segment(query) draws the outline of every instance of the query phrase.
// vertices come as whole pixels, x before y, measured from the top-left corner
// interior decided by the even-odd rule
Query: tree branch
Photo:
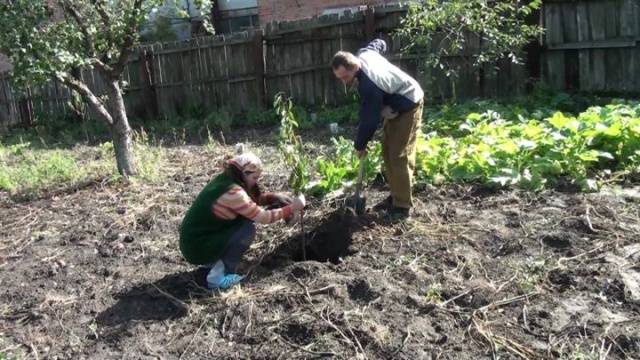
[[[105,106],[100,99],[96,97],[90,89],[82,82],[71,76],[73,75],[65,74],[62,79],[63,83],[79,93],[100,116],[106,121],[109,126],[113,126],[113,118],[109,113]]]
[[[113,68],[99,59],[97,58],[93,58],[89,60],[91,61],[90,62],[97,67],[102,70],[106,73],[111,73],[113,70]]]
[[[91,1],[102,20],[103,23],[107,29],[111,29],[111,19],[109,15],[104,7],[104,3],[103,0],[93,0]]]
[[[102,61],[97,58],[95,45],[94,44],[93,38],[89,32],[88,28],[85,23],[77,8],[68,0],[58,0],[59,5],[71,16],[80,28],[80,29],[83,34],[85,42],[85,46],[89,54],[90,59],[91,63],[99,68],[106,73],[111,73],[113,69]]]
[[[95,47],[92,38],[86,25],[77,9],[75,8],[69,0],[58,0],[59,5],[73,18],[79,27],[84,37],[85,46],[91,57],[95,57]]]
[[[112,76],[119,77],[124,68],[127,61],[136,37],[137,31],[137,18],[139,17],[143,1],[144,0],[135,0],[128,22],[124,40],[120,48],[120,54],[116,63],[113,65]]]

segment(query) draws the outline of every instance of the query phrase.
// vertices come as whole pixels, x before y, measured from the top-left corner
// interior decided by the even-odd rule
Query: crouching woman
[[[210,289],[226,289],[240,282],[244,278],[235,271],[242,256],[248,249],[255,238],[256,230],[255,223],[270,224],[282,219],[290,219],[304,208],[305,200],[303,195],[291,198],[283,194],[269,193],[261,193],[258,183],[262,172],[261,160],[252,153],[244,153],[227,160],[224,165],[224,171],[207,184],[197,197],[187,212],[181,224],[179,245],[182,255],[191,264],[212,266],[207,276],[207,284]]]

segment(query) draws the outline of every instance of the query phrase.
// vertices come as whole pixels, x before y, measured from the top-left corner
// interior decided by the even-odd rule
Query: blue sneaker
[[[216,284],[211,282],[208,282],[208,288],[211,289],[227,289],[239,283],[243,280],[245,276],[240,275],[236,274],[228,274],[223,276],[221,280]]]

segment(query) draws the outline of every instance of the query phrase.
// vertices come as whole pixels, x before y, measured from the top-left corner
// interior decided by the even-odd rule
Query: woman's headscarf
[[[262,162],[257,156],[252,153],[243,153],[235,156],[229,159],[224,162],[225,173],[235,181],[241,184],[252,199],[256,202],[258,202],[262,193],[259,185],[255,184],[252,188],[248,188],[244,182],[242,174],[248,174],[262,171]]]
[[[244,173],[253,173],[262,171],[262,162],[255,154],[247,152],[242,154],[236,155],[230,159],[226,161],[226,166],[234,166],[239,170]]]

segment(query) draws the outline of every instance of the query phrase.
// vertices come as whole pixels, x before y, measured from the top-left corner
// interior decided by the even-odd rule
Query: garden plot
[[[338,227],[334,202],[312,200],[305,216],[306,236],[312,249],[331,250],[301,262],[300,227],[282,224],[258,228],[258,237],[241,266],[248,276],[242,286],[220,293],[204,289],[206,269],[189,266],[180,256],[177,246],[177,229],[190,202],[216,170],[214,165],[228,148],[207,151],[204,147],[178,146],[167,150],[167,181],[155,185],[139,183],[108,185],[97,183],[65,193],[19,202],[4,198],[1,206],[0,353],[21,358],[184,358],[369,358],[417,359],[430,358],[599,358],[636,358],[640,356],[640,305],[637,292],[640,207],[637,197],[618,195],[638,193],[633,185],[590,194],[547,190],[535,193],[518,190],[494,190],[466,185],[428,186],[416,192],[415,216],[408,223],[392,224],[371,211],[356,219],[348,232]],[[283,165],[275,144],[257,144],[262,135],[247,139],[238,134],[228,136],[229,141],[246,141],[265,161],[265,187],[272,190],[286,189]],[[374,204],[388,194],[378,185],[368,188],[369,204]],[[305,139],[311,153],[321,148],[314,139]]]

